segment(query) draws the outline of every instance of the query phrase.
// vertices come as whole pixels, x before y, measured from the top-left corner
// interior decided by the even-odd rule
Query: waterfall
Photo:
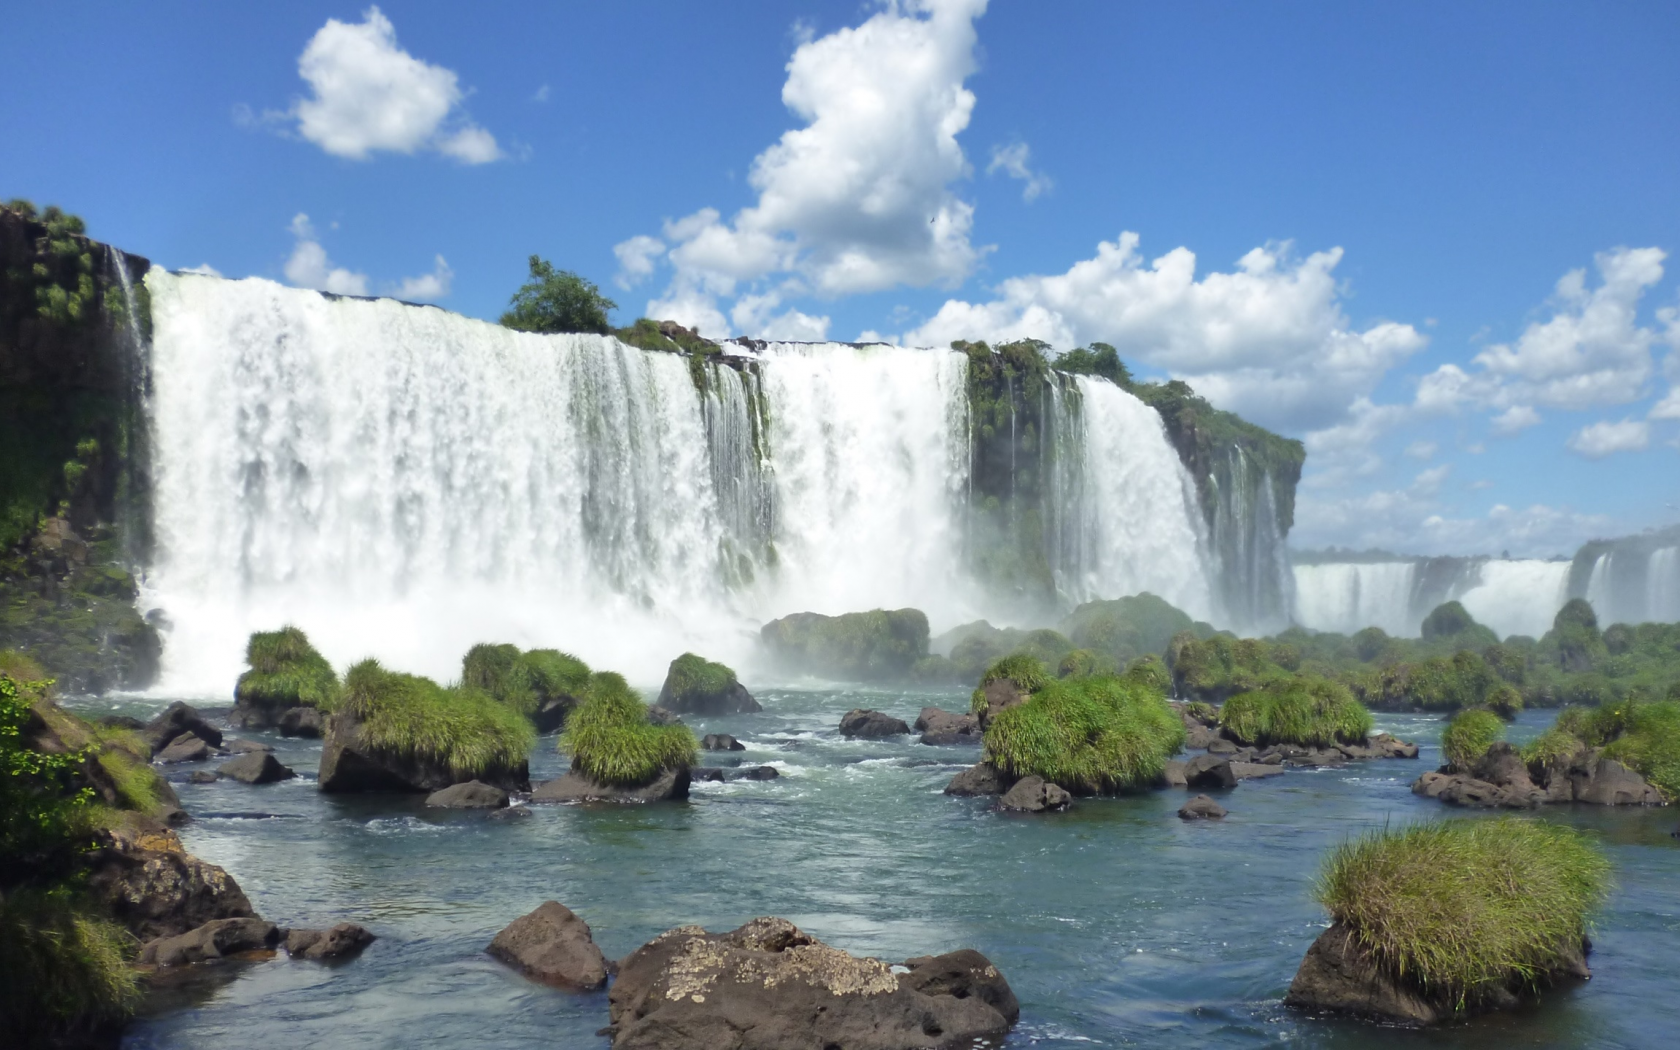
[[[1471,615],[1503,638],[1515,634],[1538,637],[1550,628],[1553,617],[1567,599],[1570,562],[1532,559],[1401,558],[1342,560],[1321,556],[1299,556],[1294,567],[1295,622],[1310,629],[1351,633],[1368,626],[1378,626],[1393,636],[1419,636],[1423,620],[1434,607],[1449,600],[1459,600]]]
[[[1410,616],[1410,600],[1417,566],[1410,560],[1298,563],[1294,567],[1295,621],[1307,629],[1351,634],[1373,625],[1394,636],[1417,636],[1421,621]]]
[[[1274,481],[1269,473],[1258,470],[1239,446],[1229,448],[1227,484],[1218,488],[1213,518],[1212,549],[1217,562],[1218,597],[1224,620],[1244,631],[1256,634],[1272,633],[1287,626],[1294,582],[1278,511]]]
[[[1521,635],[1538,638],[1551,628],[1553,619],[1566,600],[1570,562],[1530,559],[1501,560],[1490,559],[1480,564],[1479,581],[1456,597],[1478,622],[1491,627],[1502,637]]]

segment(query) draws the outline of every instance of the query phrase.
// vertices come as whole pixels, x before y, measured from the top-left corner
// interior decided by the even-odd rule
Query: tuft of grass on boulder
[[[1504,734],[1504,725],[1497,715],[1485,709],[1473,708],[1461,712],[1453,718],[1443,732],[1441,740],[1442,751],[1449,764],[1459,771],[1468,772]]]
[[[1015,653],[1003,657],[994,662],[983,674],[971,697],[971,713],[979,714],[987,708],[986,687],[995,682],[1006,680],[1012,681],[1023,693],[1032,693],[1040,689],[1051,680],[1046,666],[1035,657],[1022,653]]]
[[[535,732],[522,715],[478,688],[466,687],[446,688],[426,678],[387,670],[371,658],[355,665],[347,673],[337,711],[359,719],[362,743],[372,748],[439,764],[466,780],[485,770],[517,767],[525,761],[535,741]]]
[[[738,682],[736,673],[726,665],[705,659],[693,653],[685,652],[671,662],[665,686],[674,701],[689,697],[711,697],[723,694]]]
[[[472,647],[463,659],[461,686],[483,691],[528,718],[551,721],[539,715],[557,706],[568,712],[587,687],[591,672],[587,664],[573,655],[550,648],[521,652],[515,645],[481,643]]]
[[[1181,718],[1152,686],[1117,676],[1095,676],[1041,681],[1026,702],[1003,710],[992,718],[984,736],[985,755],[998,769],[1015,778],[1037,775],[1068,790],[1086,794],[1115,792],[1148,786],[1160,779],[1168,759],[1182,748],[1186,733]]]
[[[1642,775],[1669,800],[1680,798],[1680,700],[1670,699],[1654,702],[1625,699],[1595,708],[1570,707],[1561,712],[1549,733],[1565,734],[1580,745],[1602,748],[1604,756],[1617,760]],[[1554,746],[1564,747],[1560,739]]]
[[[652,725],[648,720],[648,708],[618,673],[602,672],[592,676],[584,699],[568,721],[559,743],[560,750],[572,756],[572,771],[600,784],[625,787],[646,785],[666,771],[696,764],[699,748],[691,730],[686,725]]]
[[[340,683],[330,664],[311,644],[302,630],[289,625],[272,632],[255,632],[249,638],[246,654],[249,669],[242,673],[235,687],[235,700],[240,706],[264,708],[276,712],[297,707],[311,707],[331,712],[337,698]]]
[[[1321,677],[1303,674],[1273,681],[1260,688],[1231,697],[1220,710],[1220,724],[1243,743],[1255,746],[1286,744],[1307,747],[1328,747],[1340,743],[1363,743],[1374,725],[1369,711],[1343,685]]]
[[[1610,865],[1601,848],[1580,833],[1565,826],[1511,817],[1496,819],[1453,820],[1378,831],[1336,848],[1326,860],[1314,896],[1388,974],[1418,989],[1429,999],[1452,1010],[1463,1010],[1496,993],[1536,989],[1579,952],[1590,915],[1604,902],[1610,883]]]

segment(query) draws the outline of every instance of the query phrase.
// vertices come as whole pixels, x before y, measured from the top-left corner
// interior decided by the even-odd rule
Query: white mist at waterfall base
[[[1416,636],[1419,632],[1419,622],[1410,615],[1409,610],[1415,567],[1411,561],[1395,561],[1299,564],[1294,567],[1295,587],[1295,619],[1298,624],[1312,630],[1351,634],[1367,627],[1376,626],[1393,636]]]
[[[1570,568],[1570,562],[1527,559],[1509,560],[1490,559],[1480,564],[1478,582],[1457,598],[1476,621],[1491,627],[1502,639],[1516,634],[1538,638],[1551,628],[1556,614],[1566,601]]]

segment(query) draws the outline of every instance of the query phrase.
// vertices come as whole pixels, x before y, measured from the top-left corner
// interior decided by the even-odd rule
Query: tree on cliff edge
[[[603,295],[595,284],[570,271],[555,269],[551,263],[534,254],[529,257],[530,278],[512,297],[509,310],[500,317],[501,325],[517,330],[548,333],[587,333],[607,334],[610,330],[608,313],[618,305]]]

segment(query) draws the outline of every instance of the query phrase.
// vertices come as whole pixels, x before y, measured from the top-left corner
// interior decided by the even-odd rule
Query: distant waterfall
[[[1680,526],[1659,531],[1607,541],[1594,541],[1582,547],[1575,557],[1570,576],[1569,592],[1572,597],[1584,597],[1593,605],[1602,626],[1613,622],[1680,621]]]
[[[1517,635],[1539,636],[1551,627],[1553,617],[1567,599],[1570,562],[1529,559],[1505,560],[1482,558],[1376,558],[1337,560],[1332,556],[1298,557],[1294,570],[1296,623],[1311,629],[1349,633],[1374,625],[1393,635],[1416,637],[1423,620],[1434,607],[1449,600],[1459,600],[1478,622],[1490,627],[1502,637]]]
[[[1213,518],[1212,547],[1217,566],[1218,602],[1227,621],[1253,633],[1270,633],[1286,628],[1293,597],[1294,579],[1280,522],[1273,477],[1257,468],[1237,445],[1229,448],[1226,490],[1217,492]]]

